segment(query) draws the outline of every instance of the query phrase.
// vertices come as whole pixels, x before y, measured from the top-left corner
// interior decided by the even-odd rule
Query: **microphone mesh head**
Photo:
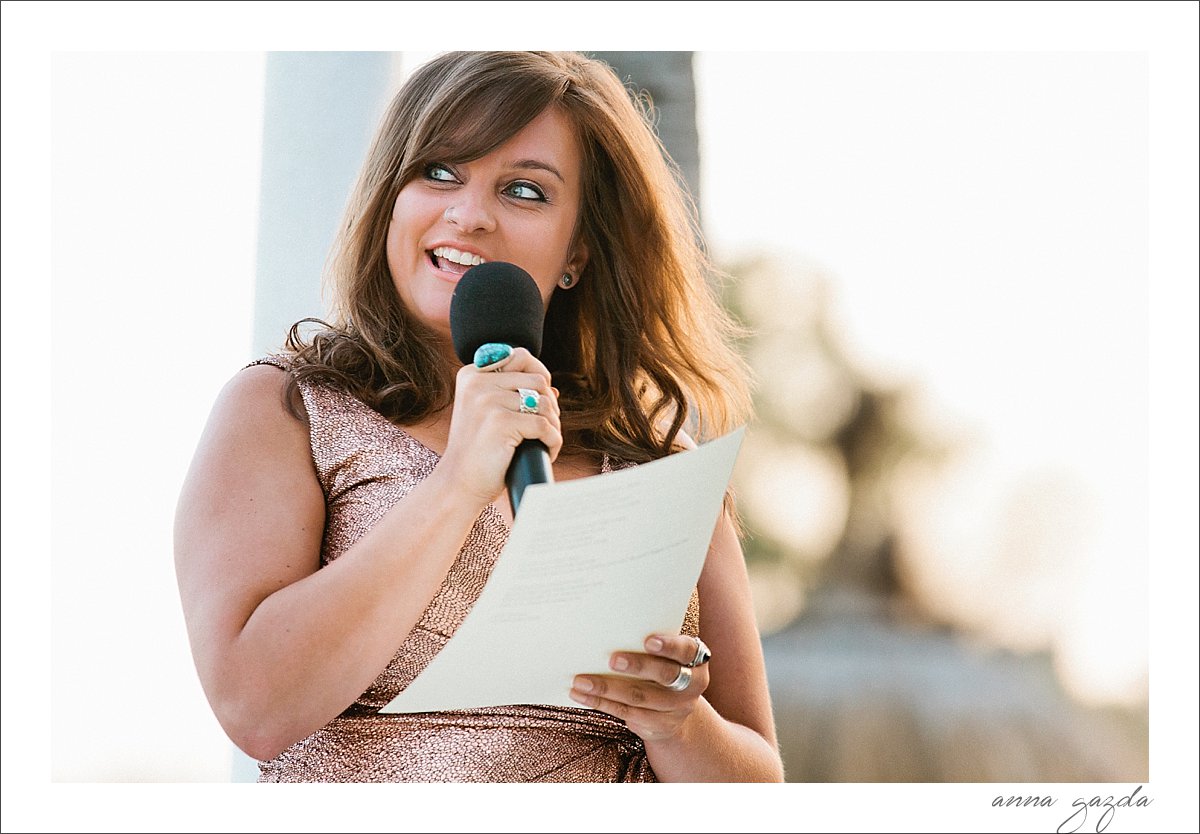
[[[456,286],[450,305],[450,325],[453,345],[457,356],[465,364],[473,363],[475,352],[481,344],[497,342],[525,348],[536,356],[540,355],[544,322],[544,309],[538,286],[527,272],[514,264],[503,262],[487,262],[468,269]]]

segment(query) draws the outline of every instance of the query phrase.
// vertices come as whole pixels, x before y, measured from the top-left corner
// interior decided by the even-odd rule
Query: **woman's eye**
[[[515,198],[526,200],[534,200],[545,201],[545,195],[540,188],[533,184],[528,182],[520,181],[512,184],[506,189],[506,193]]]
[[[425,170],[425,174],[428,179],[446,182],[452,182],[456,181],[456,177],[452,171],[444,165],[440,164],[430,164]]]

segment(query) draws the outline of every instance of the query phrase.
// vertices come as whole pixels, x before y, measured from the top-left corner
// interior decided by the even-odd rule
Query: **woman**
[[[196,665],[211,705],[230,739],[260,763],[261,781],[749,781],[782,779],[762,659],[738,537],[728,513],[718,525],[681,634],[647,635],[644,653],[615,652],[610,675],[580,675],[570,693],[579,709],[529,705],[413,715],[378,713],[431,659],[466,615],[502,547],[512,516],[502,480],[515,446],[524,439],[540,439],[550,451],[557,482],[652,460],[690,445],[684,421],[703,437],[719,434],[745,420],[748,407],[744,368],[728,346],[730,324],[713,297],[692,211],[642,113],[608,67],[575,54],[459,53],[440,56],[413,74],[387,112],[354,191],[330,269],[337,296],[332,323],[307,336],[293,326],[285,352],[241,370],[219,396],[180,497],[176,529],[177,574]],[[462,367],[451,346],[448,317],[455,281],[480,260],[513,262],[532,275],[547,310],[541,359],[518,346]],[[520,408],[519,388],[537,392],[536,412]]]

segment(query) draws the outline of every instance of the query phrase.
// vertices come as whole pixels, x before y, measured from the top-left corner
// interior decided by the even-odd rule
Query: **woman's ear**
[[[588,262],[589,252],[587,245],[582,240],[578,240],[572,249],[567,263],[566,270],[575,277],[577,283]]]

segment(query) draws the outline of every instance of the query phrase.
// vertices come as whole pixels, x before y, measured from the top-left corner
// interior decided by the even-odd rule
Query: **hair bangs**
[[[556,80],[546,79],[544,73],[527,73],[514,66],[511,72],[497,72],[494,66],[486,72],[464,73],[429,100],[412,135],[401,170],[401,185],[405,184],[427,166],[436,162],[455,164],[479,159],[501,146],[560,98],[564,84]]]

